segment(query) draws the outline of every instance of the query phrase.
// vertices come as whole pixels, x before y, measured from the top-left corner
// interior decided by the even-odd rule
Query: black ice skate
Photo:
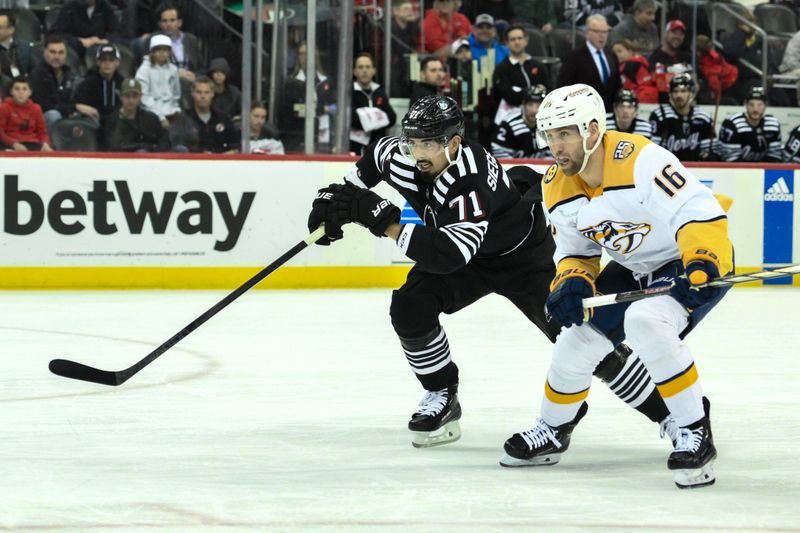
[[[423,448],[446,444],[457,440],[461,437],[460,427],[458,421],[462,414],[455,386],[437,391],[428,391],[419,403],[420,409],[413,414],[407,426],[413,435],[412,440],[412,445],[417,448]]]
[[[500,461],[500,466],[511,467],[553,465],[559,462],[562,453],[569,448],[571,433],[588,410],[588,404],[583,401],[573,421],[554,427],[550,426],[540,418],[537,424],[533,429],[520,433],[515,434],[505,442],[504,447],[506,454]]]
[[[687,427],[680,428],[674,450],[670,455],[668,461],[668,468],[673,471],[676,485],[680,488],[697,488],[714,484],[715,478],[713,467],[713,462],[716,457],[716,450],[714,446],[710,423],[710,402],[704,396],[703,401],[705,417]]]

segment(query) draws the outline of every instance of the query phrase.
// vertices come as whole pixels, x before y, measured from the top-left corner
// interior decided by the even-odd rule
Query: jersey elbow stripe
[[[656,383],[658,390],[663,398],[669,398],[691,387],[698,379],[698,372],[693,362],[690,366],[678,374],[664,381]]]
[[[589,388],[573,393],[563,393],[552,388],[548,381],[545,382],[545,396],[550,401],[557,404],[571,404],[583,401],[588,397],[589,392]]]

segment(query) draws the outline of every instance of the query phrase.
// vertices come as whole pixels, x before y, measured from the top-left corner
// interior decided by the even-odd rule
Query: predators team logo
[[[544,183],[548,184],[553,181],[555,177],[558,170],[557,164],[552,164],[546,171],[543,179]]]
[[[609,221],[607,220],[595,226],[580,230],[583,235],[607,249],[615,251],[622,254],[626,254],[632,252],[638,248],[642,243],[651,230],[651,226],[646,223],[636,223]]]
[[[620,160],[628,158],[632,154],[635,149],[635,145],[628,141],[620,141],[616,147],[614,153],[614,160]]]

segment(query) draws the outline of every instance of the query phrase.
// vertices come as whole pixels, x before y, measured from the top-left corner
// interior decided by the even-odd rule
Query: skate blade
[[[674,471],[674,480],[677,487],[684,489],[699,488],[715,484],[715,476],[712,461],[700,468],[694,469],[680,469]]]
[[[529,460],[516,458],[507,454],[506,454],[500,459],[499,464],[504,467],[516,467],[539,466],[547,466],[556,464],[560,461],[561,453],[551,454],[543,456],[535,457]]]
[[[436,430],[431,432],[420,432],[412,431],[412,446],[416,448],[425,448],[442,445],[457,441],[461,435],[460,425],[457,420],[448,423]]]

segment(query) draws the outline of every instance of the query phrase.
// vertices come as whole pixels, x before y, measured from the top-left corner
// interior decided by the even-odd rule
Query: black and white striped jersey
[[[449,273],[461,268],[473,259],[503,255],[517,248],[531,232],[533,224],[532,202],[522,198],[498,162],[477,143],[463,140],[456,164],[449,167],[434,184],[425,183],[415,165],[399,150],[399,137],[385,137],[370,146],[345,179],[358,186],[371,188],[383,181],[399,192],[423,220],[423,225],[404,224],[397,242],[398,247],[423,270],[435,273]]]
[[[534,159],[551,158],[548,146],[539,146],[535,126],[531,127],[526,123],[521,110],[507,116],[499,125],[494,139],[491,144],[492,155],[497,158],[530,158]]]
[[[720,129],[718,148],[721,160],[729,162],[782,162],[781,151],[782,147],[780,125],[779,121],[772,115],[764,115],[758,125],[753,128],[748,122],[744,112],[739,112],[728,117],[724,120]]]
[[[650,114],[650,119],[652,135],[651,140],[673,153],[682,161],[698,161],[708,159],[711,154],[716,152],[713,126],[711,116],[707,113],[693,106],[688,116],[679,116],[672,104],[661,104]]]
[[[788,163],[800,163],[800,124],[790,132],[782,153],[782,161]]]
[[[651,124],[647,121],[637,116],[636,116],[627,129],[621,129],[617,123],[615,115],[612,111],[606,114],[606,129],[616,131],[641,135],[647,138],[651,138]]]

